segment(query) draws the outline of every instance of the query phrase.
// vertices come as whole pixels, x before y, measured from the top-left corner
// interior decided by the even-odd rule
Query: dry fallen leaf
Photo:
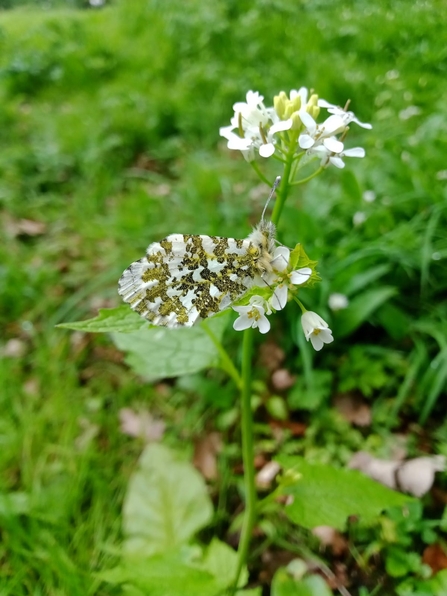
[[[259,471],[256,476],[255,482],[257,487],[263,489],[267,489],[271,487],[272,482],[280,470],[280,465],[274,461],[270,461],[265,464]]]
[[[440,544],[435,543],[430,545],[425,548],[422,559],[425,564],[429,565],[434,573],[436,573],[444,569],[447,569],[447,555]]]
[[[151,414],[147,411],[136,412],[129,408],[123,408],[119,410],[120,428],[122,433],[133,437],[137,437],[141,438],[147,442],[158,441],[162,438],[165,430],[165,425],[164,421],[153,418]]]
[[[26,343],[22,340],[18,338],[13,338],[8,340],[5,345],[1,348],[0,352],[2,356],[9,358],[20,358],[25,354],[26,350]]]
[[[351,394],[338,394],[334,400],[334,406],[346,420],[358,426],[369,426],[372,421],[371,409],[369,405],[364,402],[361,398]]]
[[[4,225],[3,225],[5,232],[9,237],[26,236],[35,236],[44,234],[47,229],[46,223],[27,219],[15,219],[8,215],[4,219]]]
[[[351,458],[348,467],[362,471],[366,475],[390,488],[411,494],[417,497],[421,497],[429,491],[433,484],[436,471],[444,471],[446,464],[446,458],[441,455],[429,456],[416,458],[404,461],[381,460],[373,457],[369,454],[364,452],[358,452]]]
[[[261,365],[265,367],[268,371],[272,372],[278,369],[285,359],[285,352],[277,344],[272,341],[268,341],[261,345],[259,350],[260,354],[260,361]]]
[[[296,376],[291,374],[287,369],[282,368],[274,371],[271,378],[271,382],[273,387],[276,391],[283,391],[288,389],[294,385],[296,381]]]
[[[216,432],[212,432],[195,442],[194,456],[193,461],[194,466],[198,469],[207,480],[214,480],[218,477],[217,454],[221,451],[222,445],[222,440],[220,434]]]
[[[348,551],[348,543],[341,533],[335,529],[329,526],[317,526],[312,530],[312,534],[319,538],[321,544],[326,547],[330,548],[335,556],[339,556]]]

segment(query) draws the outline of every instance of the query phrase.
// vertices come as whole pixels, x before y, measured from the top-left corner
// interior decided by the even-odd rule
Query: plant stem
[[[278,224],[282,211],[283,207],[288,195],[290,183],[289,182],[293,161],[289,158],[285,164],[281,182],[279,189],[277,191],[277,198],[272,212],[271,221],[276,225]]]
[[[246,562],[252,533],[256,517],[256,502],[257,498],[255,486],[254,452],[253,433],[253,421],[251,405],[251,374],[253,339],[253,329],[250,328],[244,331],[243,341],[242,366],[241,374],[242,378],[241,405],[241,419],[242,449],[244,473],[245,501],[245,510],[238,551],[238,566],[234,582],[233,593],[236,590],[241,572]]]
[[[242,391],[243,382],[241,376],[236,368],[227,352],[220,341],[212,331],[208,325],[206,320],[202,322],[202,326],[205,331],[216,348],[219,354],[221,361],[221,367],[233,380],[238,388],[238,389]]]

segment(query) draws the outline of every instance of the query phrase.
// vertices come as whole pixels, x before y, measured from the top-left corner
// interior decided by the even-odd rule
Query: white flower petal
[[[345,164],[341,158],[339,157],[334,156],[330,156],[329,158],[329,162],[336,167],[340,169],[343,169],[345,166]]]
[[[317,129],[317,125],[315,120],[314,119],[307,111],[303,110],[299,110],[298,114],[300,118],[301,121],[308,131],[310,135],[314,135]]]
[[[270,329],[270,323],[268,319],[264,316],[262,316],[257,322],[257,326],[259,329],[260,333],[264,334],[268,332]]]
[[[275,151],[275,147],[272,143],[268,143],[260,146],[259,151],[260,156],[266,158],[267,158],[273,155]]]
[[[324,140],[324,146],[330,151],[334,153],[339,153],[343,152],[344,146],[342,142],[338,140],[334,137],[331,137]]]
[[[352,119],[352,121],[359,125],[361,127],[368,130],[372,129],[372,125],[368,123],[364,123],[360,122],[355,116]]]
[[[307,282],[310,277],[312,273],[312,269],[308,267],[306,267],[291,272],[290,277],[291,282],[295,285],[299,285],[304,283]]]
[[[300,148],[304,149],[308,149],[312,147],[313,146],[315,142],[313,138],[309,134],[305,133],[299,136],[299,141],[298,141]]]
[[[324,135],[325,137],[334,135],[345,130],[346,126],[345,122],[340,116],[336,115],[331,115],[320,125],[323,130],[324,128]]]
[[[300,96],[301,98],[301,104],[302,106],[307,104],[308,98],[308,90],[306,87],[302,87],[298,90],[291,90],[289,96],[292,101],[296,96]]]
[[[290,251],[287,247],[283,246],[278,246],[275,250],[273,254],[273,258],[271,264],[274,270],[280,272],[284,271],[287,267],[289,262],[290,255]]]
[[[235,150],[245,151],[249,149],[253,142],[249,139],[242,138],[237,136],[238,135],[235,135],[228,139],[227,147],[230,149]]]
[[[356,147],[354,148],[348,149],[344,151],[344,156],[361,158],[365,157],[365,152],[364,148],[360,147]]]
[[[332,108],[336,107],[335,105],[330,103],[323,99],[319,99],[318,101],[318,105],[319,107],[328,108]]]
[[[287,303],[287,299],[288,289],[285,284],[279,284],[275,289],[273,294],[270,299],[270,303],[272,307],[276,310],[281,310],[285,307]]]
[[[251,327],[252,325],[252,320],[246,315],[242,315],[236,319],[233,324],[233,328],[237,331],[242,331]]]
[[[324,343],[320,337],[319,335],[311,335],[310,338],[311,343],[315,351],[320,351],[323,347]],[[309,341],[309,338],[306,339]]]
[[[227,138],[230,136],[236,134],[231,131],[233,131],[235,127],[231,125],[230,126],[220,127],[219,132],[220,136]]]
[[[273,135],[274,134],[278,132],[280,132],[288,130],[291,128],[293,123],[291,119],[287,119],[289,120],[280,121],[270,127],[269,134]]]

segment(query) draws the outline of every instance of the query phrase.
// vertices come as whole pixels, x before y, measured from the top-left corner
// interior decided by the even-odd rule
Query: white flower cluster
[[[273,271],[262,278],[263,285],[274,288],[273,295],[267,300],[257,294],[251,297],[248,305],[231,307],[239,314],[233,325],[235,330],[240,331],[250,328],[258,328],[261,333],[266,334],[270,329],[270,322],[265,315],[270,315],[273,311],[282,310],[287,304],[289,288],[294,291],[293,286],[301,285],[307,282],[311,276],[312,268],[306,267],[289,271],[290,250],[284,246],[276,247],[272,262]],[[302,316],[301,321],[306,340],[311,342],[314,349],[318,351],[322,349],[323,345],[333,341],[332,332],[325,321],[314,312],[306,311]]]
[[[360,122],[352,112],[329,103],[313,94],[309,97],[308,90],[304,87],[297,90],[291,90],[289,98],[284,91],[274,98],[274,107],[264,107],[263,98],[258,92],[248,91],[246,95],[246,102],[238,102],[233,105],[234,115],[231,120],[231,125],[220,129],[220,135],[227,139],[227,148],[241,151],[247,161],[253,161],[257,150],[261,157],[268,158],[276,153],[280,157],[284,157],[289,150],[289,143],[293,143],[295,153],[306,153],[309,158],[318,156],[321,168],[333,165],[338,168],[345,167],[343,157],[365,157],[365,150],[360,147],[345,149],[344,140],[351,122],[367,129],[372,129],[370,124]],[[326,109],[330,115],[319,125],[316,120],[322,108]]]

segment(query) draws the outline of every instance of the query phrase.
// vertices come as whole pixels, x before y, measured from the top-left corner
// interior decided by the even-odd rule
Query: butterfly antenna
[[[277,176],[275,180],[270,193],[263,210],[261,218],[261,221],[265,221],[264,220],[265,213],[270,202],[275,192],[281,181],[281,176]]]

